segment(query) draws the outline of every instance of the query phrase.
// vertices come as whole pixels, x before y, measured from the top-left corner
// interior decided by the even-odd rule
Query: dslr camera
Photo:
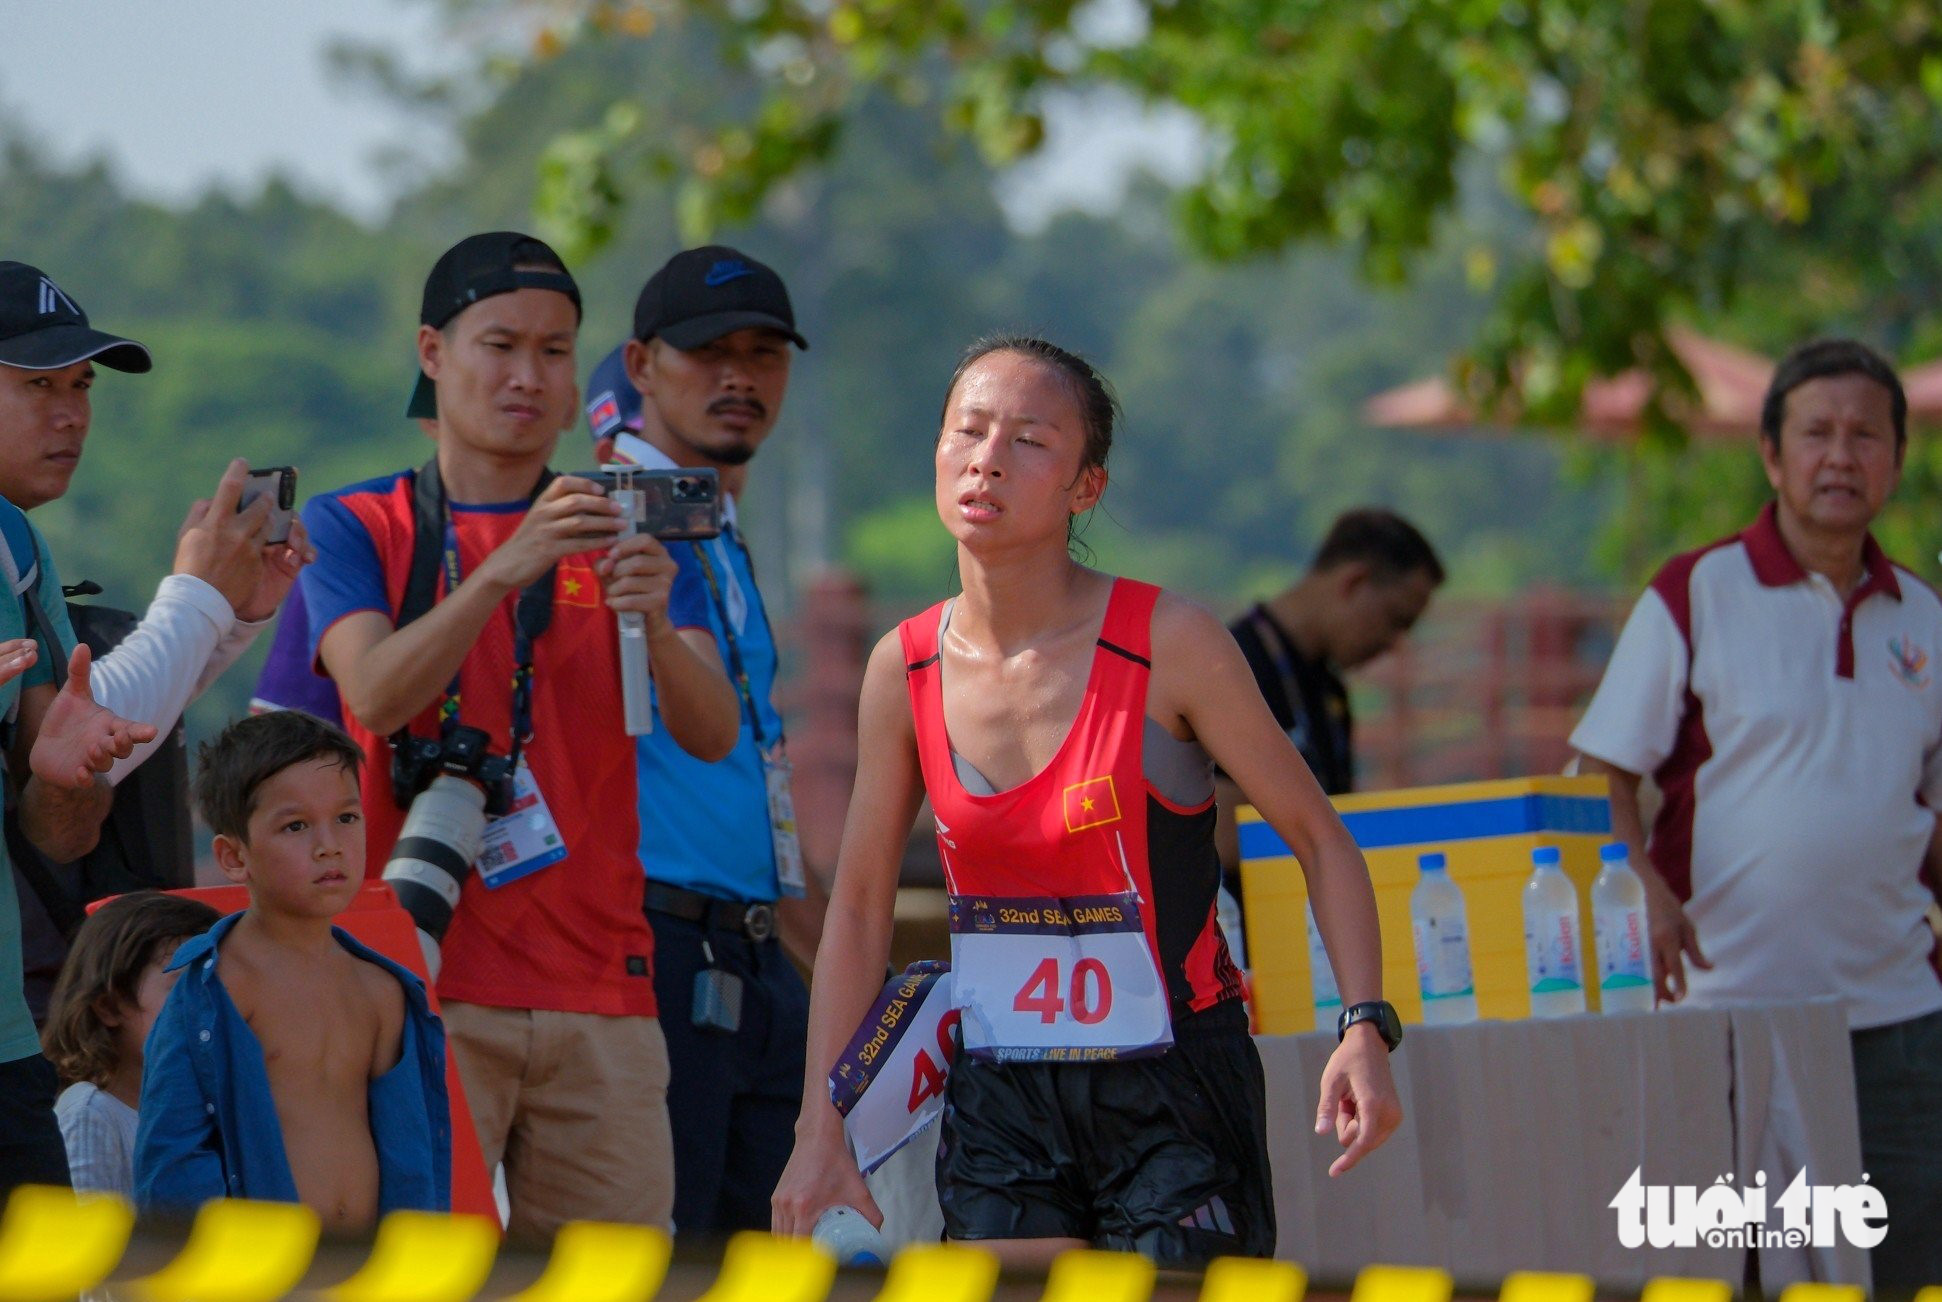
[[[435,979],[440,965],[440,947],[481,847],[487,818],[510,812],[513,802],[513,763],[509,757],[490,753],[486,731],[461,724],[437,739],[406,736],[393,743],[392,765],[394,794],[408,813],[383,875],[416,925],[429,972]]]
[[[482,729],[460,724],[436,740],[408,735],[397,740],[392,747],[392,779],[395,796],[402,808],[413,809],[418,798],[441,773],[474,780],[485,794],[484,813],[490,817],[500,817],[512,810],[514,766],[510,757],[490,753],[490,736]]]
[[[634,531],[663,541],[702,540],[718,537],[723,527],[723,508],[718,473],[713,467],[694,468],[650,469],[616,463],[594,471],[575,472],[577,477],[591,480],[624,505],[631,504],[630,519]]]

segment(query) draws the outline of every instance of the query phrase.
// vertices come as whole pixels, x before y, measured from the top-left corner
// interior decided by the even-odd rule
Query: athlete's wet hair
[[[1105,467],[1112,444],[1115,426],[1122,409],[1106,379],[1083,357],[1039,337],[1017,334],[992,334],[975,341],[962,356],[947,388],[939,424],[948,416],[949,402],[964,374],[979,360],[994,353],[1013,352],[1052,368],[1061,378],[1081,413],[1085,436],[1080,470]]]

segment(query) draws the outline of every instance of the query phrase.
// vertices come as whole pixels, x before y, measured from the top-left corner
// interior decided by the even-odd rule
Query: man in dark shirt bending
[[[1355,783],[1352,718],[1348,693],[1340,675],[1371,661],[1392,648],[1416,624],[1445,575],[1441,563],[1423,534],[1400,516],[1381,508],[1360,508],[1344,513],[1332,524],[1308,572],[1287,589],[1256,606],[1229,625],[1275,717],[1298,748],[1328,795],[1351,792]],[[1237,787],[1217,774],[1218,846],[1229,891],[1239,899],[1237,832],[1233,812],[1241,798]]]

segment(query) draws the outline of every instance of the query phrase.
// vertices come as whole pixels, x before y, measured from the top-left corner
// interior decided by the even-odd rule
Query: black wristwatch
[[[1345,1037],[1347,1029],[1359,1022],[1373,1022],[1389,1051],[1393,1053],[1402,1040],[1402,1026],[1395,1008],[1387,1001],[1364,1001],[1348,1007],[1338,1017],[1338,1042]]]

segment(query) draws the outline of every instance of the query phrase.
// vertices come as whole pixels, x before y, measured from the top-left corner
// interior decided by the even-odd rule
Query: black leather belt
[[[759,943],[770,939],[777,932],[774,904],[767,902],[734,902],[672,886],[650,882],[645,887],[644,903],[647,909],[703,925],[706,929],[730,932]]]

